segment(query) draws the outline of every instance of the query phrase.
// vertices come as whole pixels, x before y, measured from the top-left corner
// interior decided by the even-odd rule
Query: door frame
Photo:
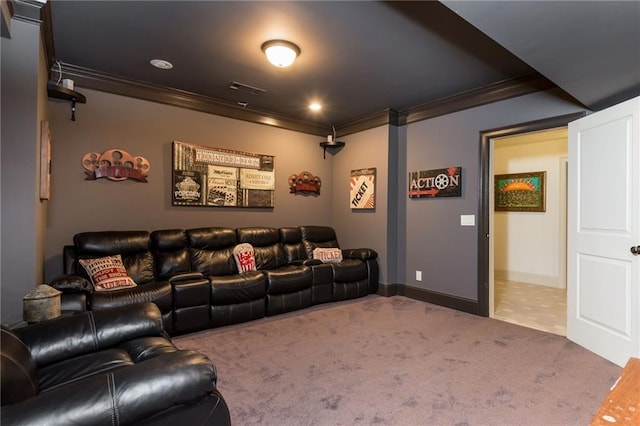
[[[477,289],[478,315],[488,317],[490,300],[489,277],[490,270],[489,265],[490,250],[489,243],[489,226],[490,212],[489,191],[492,184],[491,167],[490,143],[491,139],[501,137],[533,132],[567,126],[569,122],[576,120],[585,116],[587,112],[583,111],[564,115],[517,124],[509,126],[481,131],[479,144],[480,156],[478,202],[478,275]]]

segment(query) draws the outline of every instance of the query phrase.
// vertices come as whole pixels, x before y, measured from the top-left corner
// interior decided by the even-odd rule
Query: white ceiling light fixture
[[[263,43],[261,47],[270,63],[277,67],[286,67],[290,66],[301,52],[300,48],[295,44],[285,40],[270,40]]]

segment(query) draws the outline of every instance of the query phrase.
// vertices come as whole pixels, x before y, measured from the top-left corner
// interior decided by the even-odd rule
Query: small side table
[[[619,426],[634,425],[632,426],[640,425],[640,358],[630,358],[623,370],[619,378],[608,393],[598,411],[592,420],[589,426],[609,426],[614,425]]]

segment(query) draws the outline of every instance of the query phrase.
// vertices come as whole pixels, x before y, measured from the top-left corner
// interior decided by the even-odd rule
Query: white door
[[[640,98],[636,98],[569,123],[568,277],[567,312],[567,337],[571,340],[622,367],[630,356],[640,357],[640,257],[638,253],[640,242]]]

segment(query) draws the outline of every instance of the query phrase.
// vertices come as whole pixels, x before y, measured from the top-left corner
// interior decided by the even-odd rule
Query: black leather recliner
[[[3,425],[164,425],[187,424],[192,425],[230,425],[229,411],[225,401],[216,388],[216,369],[205,355],[193,351],[179,350],[163,332],[161,312],[154,303],[140,303],[102,310],[81,313],[10,330],[2,326],[1,335],[1,403],[0,419]]]
[[[233,258],[233,249],[238,243],[235,229],[223,227],[210,227],[185,230],[189,249],[192,270],[200,272],[210,280],[210,321],[211,327],[218,327],[261,318],[265,316],[265,309],[266,287],[264,274],[259,271],[248,271],[240,274]]]
[[[252,244],[254,251],[257,270],[264,273],[266,281],[266,315],[270,316],[308,307],[312,305],[312,271],[308,266],[301,264],[289,263],[280,240],[280,233],[277,228],[261,227],[243,227],[236,230],[238,237],[238,242]]]
[[[134,303],[153,302],[158,306],[163,316],[164,328],[168,333],[173,334],[172,286],[168,281],[156,280],[154,272],[154,260],[150,245],[150,237],[147,231],[102,231],[100,232],[85,232],[74,235],[74,246],[65,246],[64,265],[64,276],[56,279],[56,288],[64,292],[67,286],[71,289],[76,289],[80,287],[84,290],[75,294],[82,299],[77,302],[78,308],[69,305],[67,298],[63,298],[63,310],[84,310],[82,297],[86,298],[86,306],[91,310],[105,309]],[[104,292],[93,291],[93,286],[88,282],[89,277],[77,260],[82,259],[98,258],[120,254],[124,265],[137,287]]]
[[[333,274],[333,291],[332,300],[337,301],[361,297],[377,291],[379,276],[379,270],[377,262],[377,252],[367,248],[359,248],[355,249],[341,249],[343,260],[338,263],[331,263]],[[335,231],[332,227],[324,226],[301,226],[300,230],[303,244],[308,258],[313,258],[313,249],[318,248],[340,248]]]

